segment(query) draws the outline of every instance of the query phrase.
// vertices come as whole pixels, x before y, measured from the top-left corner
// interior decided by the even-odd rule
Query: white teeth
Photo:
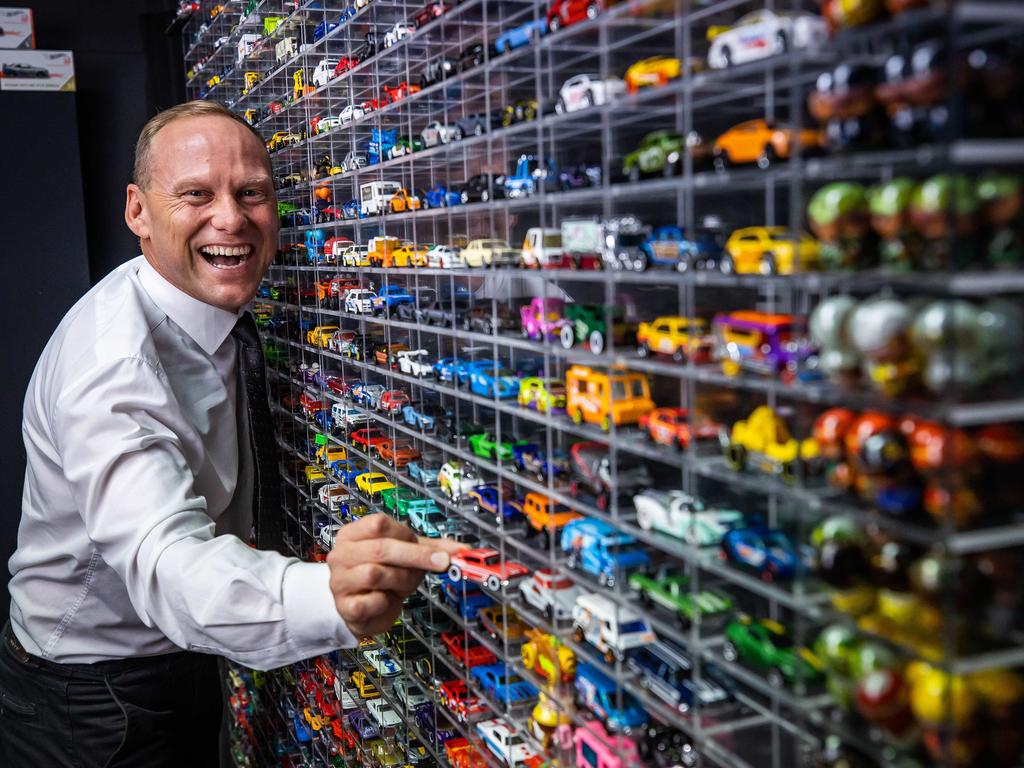
[[[250,245],[231,247],[213,245],[211,246],[206,246],[200,249],[203,254],[213,256],[230,256],[241,257],[248,256],[252,249]]]

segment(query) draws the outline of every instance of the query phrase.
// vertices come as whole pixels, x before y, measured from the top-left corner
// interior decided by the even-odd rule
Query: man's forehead
[[[260,141],[245,127],[230,119],[217,116],[182,117],[169,123],[154,136],[150,148],[150,160],[154,175],[168,175],[195,174],[215,169],[219,176],[227,168],[251,175],[255,171],[266,173],[269,169],[269,159]]]

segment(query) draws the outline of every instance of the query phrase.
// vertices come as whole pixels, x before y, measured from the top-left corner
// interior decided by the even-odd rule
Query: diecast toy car
[[[694,663],[690,655],[681,647],[672,641],[660,640],[648,646],[637,650],[627,659],[627,667],[638,675],[642,686],[682,715],[697,707],[706,708],[726,703],[734,699],[732,688],[724,674],[711,663],[704,661],[701,665],[701,675],[699,681],[694,674]]]
[[[521,331],[524,338],[536,340],[554,340],[560,337],[561,330],[568,322],[564,316],[565,300],[555,297],[533,297],[529,303],[520,308]]]
[[[818,268],[820,259],[820,244],[806,232],[794,232],[782,226],[767,227],[748,227],[736,230],[731,234],[724,247],[724,252],[720,261],[720,269],[725,274],[753,274],[772,275],[811,271]]]
[[[682,70],[682,63],[678,58],[663,56],[654,56],[637,61],[627,69],[624,78],[628,91],[633,94],[643,87],[660,86],[666,85],[669,80],[680,78]]]
[[[511,706],[528,702],[536,698],[537,690],[533,685],[516,674],[508,664],[501,663],[474,667],[471,671],[472,675],[480,685],[484,692],[492,698]]]
[[[637,352],[639,357],[647,357],[653,354],[663,354],[671,356],[676,362],[683,362],[690,359],[697,363],[709,361],[711,354],[711,339],[709,335],[707,322],[701,318],[690,318],[678,316],[661,316],[650,322],[641,322],[637,329]]]
[[[575,424],[590,423],[598,424],[604,431],[610,431],[612,423],[618,426],[638,423],[642,415],[654,409],[647,377],[643,374],[616,367],[609,372],[598,371],[582,365],[574,365],[566,372],[566,412]]]
[[[499,525],[523,520],[522,502],[514,498],[511,490],[499,488],[499,486],[492,484],[476,485],[467,495],[473,502],[477,513],[489,516]]]
[[[520,380],[519,385],[518,404],[523,407],[532,409],[542,413],[557,413],[565,411],[566,397],[564,383],[558,379],[529,376]]]
[[[795,152],[812,153],[822,150],[826,146],[825,136],[820,130],[805,128],[798,130],[778,125],[763,119],[754,119],[736,125],[719,136],[714,143],[713,150],[714,163],[718,170],[723,171],[731,164],[742,164],[755,163],[760,169],[767,169],[777,160],[790,158]]]
[[[580,74],[567,79],[560,88],[554,111],[560,114],[573,112],[595,106],[606,104],[626,92],[626,85],[621,79],[614,77],[603,79],[598,74]]]
[[[693,414],[692,421],[688,409],[679,407],[659,407],[641,417],[640,426],[647,431],[651,440],[656,443],[685,450],[692,440],[716,440],[722,427],[702,414]]]
[[[505,768],[539,768],[543,761],[541,756],[526,739],[524,734],[511,722],[503,718],[495,718],[476,723],[475,732],[480,736],[489,751],[493,753]]]
[[[795,482],[798,475],[812,472],[817,467],[820,454],[820,445],[812,438],[800,440],[793,438],[781,416],[768,406],[758,406],[747,419],[736,422],[730,430],[723,429],[720,435],[720,441],[728,464],[739,472],[751,463],[757,468],[766,473],[779,476],[786,482]]]
[[[546,17],[535,20],[530,20],[502,33],[495,38],[494,45],[495,51],[499,54],[504,53],[529,44],[534,43],[548,31]]]
[[[483,665],[494,664],[497,660],[496,655],[477,641],[468,633],[464,631],[442,633],[440,637],[442,644],[447,650],[450,656],[462,667],[469,668]]]
[[[723,509],[706,509],[701,501],[680,490],[667,491],[647,489],[633,497],[637,515],[637,525],[644,530],[654,530],[680,539],[694,546],[703,547],[717,545],[728,530],[743,523],[744,517],[740,511]]]
[[[801,680],[808,683],[814,682],[822,676],[823,666],[819,658],[806,647],[797,646],[781,624],[771,619],[755,619],[741,614],[727,624],[725,632],[726,641],[722,648],[723,657],[728,661],[735,662],[742,659],[766,671],[769,683],[775,688]]]
[[[547,22],[549,30],[553,33],[564,27],[587,20],[594,20],[604,9],[606,0],[553,0],[547,15]]]
[[[492,591],[496,592],[529,574],[529,569],[522,564],[510,561],[504,561],[497,550],[484,548],[461,551],[451,556],[451,562],[447,574],[449,579],[456,585],[462,578],[482,584]]]
[[[628,585],[637,596],[642,605],[657,605],[675,615],[681,626],[686,630],[699,616],[702,623],[709,624],[722,617],[733,608],[733,603],[725,594],[711,590],[702,590],[694,594],[688,577],[682,574],[670,574],[659,577],[653,577],[643,573],[631,573],[628,579]]]
[[[709,67],[719,69],[760,59],[783,53],[791,48],[813,50],[820,48],[828,42],[828,31],[826,23],[820,16],[809,13],[782,13],[764,9],[745,14],[733,26],[711,26],[706,35],[710,43],[707,59]]]
[[[714,357],[721,362],[723,373],[735,377],[745,370],[762,375],[777,376],[787,383],[797,380],[816,381],[822,377],[814,366],[815,358],[814,349],[806,335],[803,318],[786,314],[771,314],[755,311],[738,311],[716,315],[713,321]]]
[[[570,620],[576,599],[583,592],[572,580],[551,569],[536,569],[531,578],[519,582],[520,595],[524,601],[547,617],[557,621]]]
[[[579,568],[597,577],[600,585],[613,587],[620,576],[635,570],[647,567],[650,563],[650,557],[633,536],[624,533],[605,521],[591,518],[582,518],[570,522],[563,527],[560,537],[561,550],[567,554],[567,565],[571,568]]]
[[[617,660],[624,660],[630,650],[649,644],[656,639],[655,633],[641,616],[613,601],[605,595],[584,593],[578,596],[573,611],[573,636],[576,643],[588,642],[600,651],[607,663],[613,663]]]
[[[804,546],[798,547],[780,530],[761,526],[733,528],[724,534],[720,543],[720,553],[722,558],[756,574],[764,581],[771,583],[780,580],[789,580],[806,573],[809,567],[811,556],[810,548]]]
[[[574,685],[578,699],[581,704],[606,723],[611,730],[629,732],[644,725],[648,719],[648,714],[632,694],[618,690],[617,683],[595,666],[588,663],[577,665]]]
[[[387,480],[386,476],[379,472],[366,472],[356,477],[356,482],[357,488],[367,494],[371,499],[378,498],[383,490],[390,488],[395,488],[394,484]]]
[[[529,639],[521,648],[521,656],[525,667],[541,675],[551,687],[559,683],[571,683],[575,676],[576,662],[575,653],[557,636],[535,629],[528,629],[525,634]]]

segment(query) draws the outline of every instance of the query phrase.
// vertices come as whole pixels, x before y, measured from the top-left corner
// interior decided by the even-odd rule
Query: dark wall
[[[181,40],[163,34],[177,4],[171,0],[132,2],[82,2],[43,0],[29,3],[35,11],[37,47],[74,51],[78,93],[0,93],[0,226],[6,258],[4,386],[0,388],[0,578],[0,622],[6,621],[8,611],[6,562],[16,545],[24,470],[24,450],[21,435],[21,411],[25,390],[39,353],[65,312],[89,287],[117,265],[138,254],[138,246],[123,222],[124,190],[131,173],[134,140],[143,123],[157,111],[184,99]]]

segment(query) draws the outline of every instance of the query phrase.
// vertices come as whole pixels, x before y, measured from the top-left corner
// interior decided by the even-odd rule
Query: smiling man
[[[126,224],[139,239],[142,253],[107,276],[69,311],[41,355],[26,395],[23,426],[27,465],[17,550],[10,561],[11,623],[4,629],[0,652],[0,766],[216,766],[221,703],[216,656],[265,670],[329,651],[387,629],[428,570],[445,571],[455,542],[419,540],[408,528],[377,514],[341,529],[326,564],[304,563],[280,553],[280,500],[260,347],[251,315],[244,311],[277,249],[277,215],[269,157],[257,132],[229,111],[211,102],[190,102],[165,111],[146,124],[137,142],[134,183],[127,185]]]

